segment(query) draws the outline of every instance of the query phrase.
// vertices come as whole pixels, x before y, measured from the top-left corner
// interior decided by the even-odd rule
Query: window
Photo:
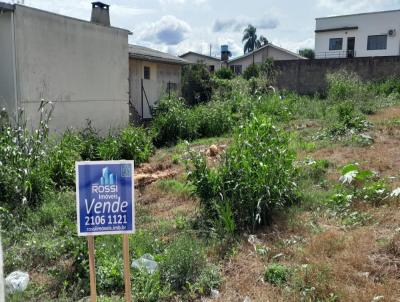
[[[242,74],[242,65],[232,65],[230,66],[231,70],[235,73],[234,74],[238,75]]]
[[[367,50],[382,50],[387,49],[387,35],[371,35],[373,36],[368,36]]]
[[[329,50],[342,50],[343,40],[342,38],[331,38],[329,41]]]
[[[215,70],[215,66],[214,65],[210,65],[209,68],[209,72],[213,73]]]
[[[146,79],[150,80],[150,67],[146,66],[144,66],[144,79]]]

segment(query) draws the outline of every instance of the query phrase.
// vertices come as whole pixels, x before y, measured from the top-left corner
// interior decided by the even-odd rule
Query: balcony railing
[[[321,52],[317,52],[315,55],[315,59],[321,59],[340,58],[351,58],[356,57],[356,52],[353,50],[347,50],[343,51],[335,51]]]

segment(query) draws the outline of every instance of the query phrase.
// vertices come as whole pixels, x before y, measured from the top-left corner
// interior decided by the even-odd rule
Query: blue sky
[[[130,38],[130,42],[150,47],[177,55],[190,51],[196,51],[205,54],[209,53],[210,43],[212,47],[212,54],[217,56],[221,44],[227,44],[235,56],[243,53],[241,38],[244,27],[249,23],[256,25],[258,33],[267,37],[269,41],[279,46],[295,51],[302,47],[314,47],[314,32],[315,18],[325,16],[381,10],[400,9],[400,0],[303,0],[299,1],[295,0],[233,0],[229,1],[217,0],[104,0],[110,5],[111,21],[112,25],[132,30],[133,34]],[[24,0],[26,5],[88,20],[90,16],[92,1],[84,0]]]

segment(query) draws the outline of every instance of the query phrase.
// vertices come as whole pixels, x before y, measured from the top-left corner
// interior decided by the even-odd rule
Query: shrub
[[[197,137],[197,124],[193,112],[186,107],[182,99],[175,99],[171,100],[161,100],[156,109],[156,114],[152,124],[156,134],[154,138],[154,143],[158,146],[169,144],[175,144],[179,139],[188,140],[193,139]]]
[[[253,117],[244,125],[235,130],[233,144],[228,148],[225,156],[220,166],[215,169],[209,169],[203,157],[192,154],[193,167],[189,174],[189,179],[196,188],[196,193],[200,198],[204,216],[215,220],[218,215],[217,205],[230,202],[236,227],[240,230],[247,229],[254,230],[257,226],[267,223],[272,209],[285,206],[295,200],[295,184],[293,180],[294,172],[293,162],[294,156],[288,147],[289,137],[287,133],[274,126],[269,119]]]
[[[191,291],[198,294],[203,296],[208,295],[210,295],[212,289],[216,289],[219,288],[222,282],[221,276],[218,267],[214,265],[210,264],[209,264],[205,266],[205,267],[201,272],[197,280],[193,285],[191,289]]]
[[[268,265],[265,271],[264,276],[264,280],[274,285],[284,285],[288,280],[292,271],[289,268],[284,265],[280,264],[273,263],[269,265]]]
[[[195,64],[183,67],[182,80],[182,95],[183,97],[189,105],[195,105],[201,103],[208,102],[211,98],[212,90],[212,86],[210,74],[205,64]]]
[[[161,280],[167,284],[171,285],[172,289],[177,290],[181,290],[190,283],[194,283],[197,279],[205,262],[205,258],[201,245],[188,235],[184,235],[174,240],[169,247],[167,247],[162,257],[162,260],[160,264]]]
[[[135,300],[133,301],[142,302],[158,302],[167,298],[172,294],[168,285],[162,285],[160,278],[160,273],[156,272],[152,274],[147,273],[145,270],[138,270],[133,274],[133,278],[134,282],[132,284],[132,294]]]
[[[228,132],[232,129],[233,121],[232,121],[230,108],[226,104],[219,102],[214,102],[202,106],[198,106],[195,110],[194,115],[198,122],[198,128],[197,132],[200,137],[210,137],[219,136]]]
[[[250,64],[246,69],[243,74],[243,76],[246,80],[250,80],[252,78],[256,78],[258,77],[260,73],[260,69],[258,65],[254,64]]]
[[[97,147],[97,153],[99,158],[103,160],[116,160],[121,159],[122,155],[121,154],[121,143],[118,137],[110,135],[101,141],[99,143]]]
[[[82,142],[81,156],[82,160],[98,160],[102,159],[99,156],[98,151],[98,147],[101,143],[101,139],[98,132],[92,125],[90,120],[87,120],[87,126],[79,132]]]
[[[122,130],[118,137],[119,146],[120,150],[120,159],[130,160],[134,160],[136,165],[144,162],[148,160],[153,151],[152,139],[145,129],[141,127],[134,127],[130,126]]]
[[[328,127],[328,135],[332,137],[338,137],[343,136],[348,134],[359,133],[365,131],[370,127],[370,123],[366,120],[364,116],[356,110],[354,103],[347,101],[348,102],[339,103],[332,108],[333,112],[330,123]]]
[[[215,72],[215,76],[220,79],[225,79],[229,80],[233,78],[234,76],[233,70],[228,67],[223,66],[218,70]]]
[[[40,122],[37,129],[30,131],[26,125],[22,109],[19,113],[18,123],[13,125],[8,121],[4,121],[0,131],[0,199],[2,204],[7,205],[13,208],[23,205],[28,205],[32,206],[39,205],[50,191],[53,185],[49,171],[46,165],[48,154],[48,120],[50,119],[52,108],[48,109],[43,102],[40,111]]]
[[[73,187],[75,183],[75,162],[81,159],[80,155],[82,148],[82,142],[79,136],[71,131],[67,131],[62,137],[58,144],[54,145],[49,153],[49,157],[48,163],[51,177],[57,188]]]
[[[274,64],[274,62],[272,58],[268,58],[261,64],[260,69],[260,74],[266,79],[268,84],[270,84],[270,85],[274,83],[278,72]]]

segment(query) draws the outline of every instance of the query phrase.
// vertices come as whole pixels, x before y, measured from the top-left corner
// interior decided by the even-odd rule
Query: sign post
[[[94,161],[90,162],[76,162],[76,192],[77,214],[77,228],[79,236],[87,236],[89,256],[91,302],[96,302],[96,296],[95,259],[94,242],[94,235],[112,235],[123,234],[123,248],[125,291],[125,298],[127,302],[131,302],[130,262],[129,257],[129,239],[128,234],[134,233],[135,229],[134,179],[134,165],[133,161]]]

